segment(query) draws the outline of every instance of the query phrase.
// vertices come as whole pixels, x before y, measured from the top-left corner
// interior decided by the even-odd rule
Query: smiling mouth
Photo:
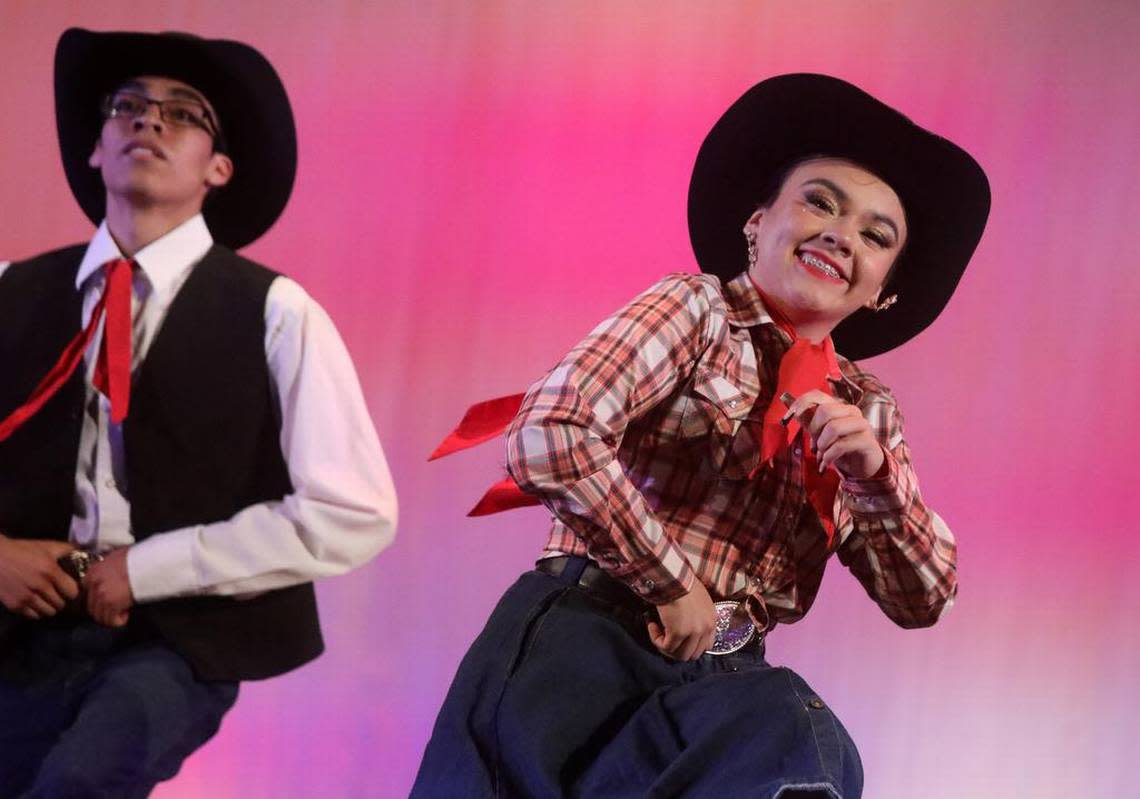
[[[836,282],[847,283],[845,276],[831,264],[819,257],[809,252],[799,251],[796,258],[812,272]]]

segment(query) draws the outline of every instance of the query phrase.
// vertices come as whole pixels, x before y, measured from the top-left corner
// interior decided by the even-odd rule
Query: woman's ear
[[[745,223],[743,230],[746,236],[755,235],[758,225],[766,210],[765,208],[758,208],[749,218]]]

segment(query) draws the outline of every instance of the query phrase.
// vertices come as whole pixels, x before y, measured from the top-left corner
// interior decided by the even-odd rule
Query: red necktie
[[[131,260],[115,259],[103,265],[106,274],[104,292],[92,310],[88,325],[73,338],[53,367],[35,388],[29,398],[0,423],[0,441],[6,439],[36,413],[67,381],[80,363],[101,319],[105,314],[106,324],[93,378],[93,385],[111,401],[111,420],[120,424],[128,413],[131,363]]]

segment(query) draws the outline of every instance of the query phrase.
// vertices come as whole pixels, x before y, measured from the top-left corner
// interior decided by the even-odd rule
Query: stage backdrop
[[[402,513],[397,541],[365,569],[319,586],[329,652],[316,663],[282,679],[248,685],[218,736],[155,794],[160,799],[280,797],[397,797],[407,794],[434,717],[458,662],[504,588],[530,564],[542,543],[548,516],[539,508],[473,521],[463,514],[502,469],[499,443],[432,465],[425,457],[470,401],[523,390],[602,317],[666,272],[695,270],[684,221],[689,170],[704,133],[728,104],[759,78],[789,71],[821,71],[851,80],[969,149],[989,172],[994,198],[991,223],[961,287],[942,318],[910,346],[868,363],[899,395],[926,498],[959,536],[961,589],[957,606],[935,629],[907,631],[893,627],[837,562],[809,618],[770,636],[770,660],[798,669],[834,707],[862,748],[870,799],[989,799],[1136,795],[1140,554],[1135,513],[1140,277],[1140,179],[1135,142],[1140,125],[1135,5],[1128,0],[714,2],[166,2],[1,0],[0,91],[5,128],[0,156],[0,258],[15,258],[86,238],[92,230],[67,193],[56,149],[51,77],[54,42],[65,28],[181,30],[254,42],[276,64],[291,94],[299,125],[300,169],[293,199],[280,222],[248,254],[298,279],[331,312],[351,351],[399,489]]]

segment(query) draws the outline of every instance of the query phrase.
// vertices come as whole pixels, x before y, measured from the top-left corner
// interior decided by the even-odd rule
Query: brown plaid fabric
[[[837,396],[860,407],[887,452],[887,474],[879,479],[843,479],[835,505],[837,535],[830,550],[820,520],[805,498],[799,445],[789,448],[752,479],[747,477],[759,461],[758,424],[773,395],[778,362],[791,343],[770,319],[746,274],[725,285],[708,275],[678,274],[666,277],[602,323],[529,391],[508,432],[507,470],[523,489],[539,496],[555,517],[545,553],[587,555],[650,602],[661,604],[683,595],[700,578],[715,599],[747,599],[757,621],[768,626],[801,618],[811,606],[833,549],[892,620],[907,628],[932,624],[951,604],[956,590],[956,548],[948,527],[922,503],[903,433],[900,411],[886,386],[842,357],[838,360],[845,379],[832,383]]]

